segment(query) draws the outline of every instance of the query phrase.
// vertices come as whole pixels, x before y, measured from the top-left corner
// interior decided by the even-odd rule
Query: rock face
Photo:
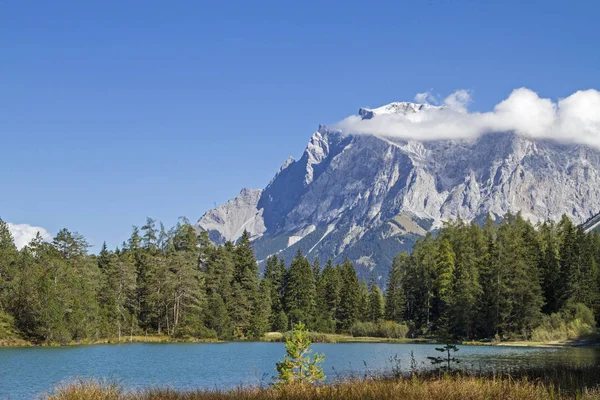
[[[488,213],[497,218],[508,212],[519,212],[533,222],[549,219],[558,220],[564,213],[580,224],[600,211],[600,152],[580,145],[566,145],[555,142],[534,140],[508,133],[488,134],[473,140],[408,141],[365,135],[350,136],[321,125],[312,136],[300,160],[288,159],[264,191],[243,189],[238,197],[206,213],[197,223],[197,228],[209,231],[211,239],[217,243],[237,240],[245,228],[251,234],[258,259],[277,253],[290,261],[299,246],[310,259],[317,258],[323,263],[330,258],[339,263],[347,256],[355,262],[359,275],[366,277],[374,267],[378,276],[385,276],[394,255],[402,250],[411,248],[417,238],[441,226],[444,221],[459,216],[466,220],[483,219]],[[361,118],[372,118],[380,113],[413,113],[432,106],[409,103],[394,103],[377,109],[360,109]]]

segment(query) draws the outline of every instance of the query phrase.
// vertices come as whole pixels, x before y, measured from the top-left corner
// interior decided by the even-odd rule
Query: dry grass
[[[49,396],[47,400],[256,400],[260,399],[273,400],[362,400],[374,399],[389,400],[395,399],[410,400],[477,400],[481,399],[498,400],[547,400],[579,399],[583,400],[600,399],[600,386],[579,386],[577,391],[560,389],[543,379],[530,379],[526,377],[512,378],[505,376],[478,377],[462,375],[418,377],[414,376],[397,380],[391,379],[352,381],[323,386],[284,386],[278,389],[242,388],[225,391],[177,391],[173,389],[151,389],[131,392],[127,392],[118,385],[93,381],[82,381],[61,387],[54,394]]]

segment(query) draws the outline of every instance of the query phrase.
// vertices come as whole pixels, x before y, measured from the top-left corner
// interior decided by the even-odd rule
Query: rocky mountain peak
[[[277,253],[289,261],[299,248],[311,258],[341,262],[347,257],[356,262],[362,276],[367,277],[373,268],[385,275],[394,255],[403,250],[411,248],[417,238],[442,225],[444,221],[460,217],[466,220],[482,220],[489,214],[498,218],[508,212],[519,212],[533,222],[549,219],[557,220],[565,213],[578,224],[600,211],[600,152],[583,146],[563,144],[545,140],[536,140],[508,133],[489,134],[472,140],[407,141],[366,135],[347,135],[322,125],[311,137],[300,160],[288,159],[264,190],[243,190],[238,197],[206,213],[198,222],[198,228],[209,231],[214,241],[236,240],[246,228],[253,237],[255,250],[260,260]],[[382,113],[417,112],[434,106],[404,102],[391,104],[375,109],[360,109],[364,119]]]

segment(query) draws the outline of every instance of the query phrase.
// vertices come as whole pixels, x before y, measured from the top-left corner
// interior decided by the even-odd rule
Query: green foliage
[[[569,303],[559,312],[544,316],[540,325],[532,331],[532,340],[542,342],[576,340],[581,339],[593,334],[595,331],[596,322],[592,311],[586,305],[579,303]]]
[[[376,323],[372,322],[357,322],[351,327],[350,332],[354,337],[377,337],[395,339],[407,338],[409,330],[408,326],[405,324],[401,324],[391,321],[380,321]]]
[[[359,317],[359,309],[361,294],[360,285],[354,267],[348,258],[340,268],[341,284],[339,299],[339,304],[337,310],[336,317],[339,322],[339,329],[343,331],[347,331]]]
[[[304,324],[300,322],[294,325],[291,337],[286,340],[285,345],[286,353],[283,360],[277,362],[276,369],[278,372],[278,376],[273,378],[277,380],[276,385],[297,383],[302,384],[310,384],[322,381],[326,378],[320,365],[324,360],[324,355],[316,353],[311,360],[312,349],[310,349],[311,343],[307,330]]]
[[[394,258],[388,279],[385,298],[385,318],[392,321],[400,322],[404,320],[405,305],[406,301],[405,290],[405,275],[409,267],[410,257],[407,252],[402,252]]]
[[[368,302],[368,307],[367,320],[375,323],[380,321],[384,315],[384,299],[381,290],[375,281],[375,277],[373,272],[369,285]]]
[[[20,337],[20,335],[15,324],[14,318],[9,314],[3,311],[0,311],[0,340],[7,340],[16,339]]]
[[[37,343],[55,343],[88,342],[105,338],[124,338],[136,335],[157,335],[194,339],[260,338],[268,331],[286,332],[293,323],[302,322],[312,330],[326,334],[350,333],[354,335],[399,338],[409,335],[454,339],[517,338],[544,341],[575,339],[594,333],[600,313],[600,233],[586,234],[565,217],[558,223],[546,223],[534,226],[520,216],[507,214],[498,224],[488,217],[482,226],[459,219],[445,224],[439,231],[417,241],[411,254],[404,252],[394,258],[383,293],[374,274],[367,283],[359,281],[354,267],[348,258],[341,266],[328,261],[322,269],[317,259],[312,264],[299,251],[288,268],[280,256],[272,256],[266,262],[264,276],[260,276],[249,235],[244,233],[237,244],[212,245],[206,232],[197,233],[192,225],[183,218],[170,230],[150,219],[140,228],[134,227],[130,237],[120,249],[110,250],[103,244],[98,255],[89,254],[89,245],[81,235],[63,228],[49,244],[39,235],[25,248],[18,251],[6,224],[0,219],[0,339],[22,338]]]
[[[285,278],[285,288],[284,303],[287,316],[290,323],[294,324],[298,322],[302,322],[306,324],[310,324],[314,321],[316,290],[315,277],[311,266],[308,260],[304,257],[299,248],[297,254],[292,261],[289,270],[287,270]]]
[[[282,332],[287,330],[289,325],[289,322],[286,314],[282,309],[275,317],[273,321],[274,321],[272,326],[274,331],[277,331]]]
[[[391,271],[386,296],[386,316],[391,317],[397,291],[402,290],[406,299],[403,317],[413,327],[412,334],[454,338],[531,338],[532,333],[542,322],[543,315],[556,312],[570,302],[584,303],[597,316],[599,307],[598,262],[600,255],[600,237],[596,234],[585,234],[565,218],[558,224],[545,223],[536,228],[520,216],[507,214],[497,225],[489,217],[482,227],[474,223],[466,224],[460,219],[446,223],[435,238],[429,235],[417,242],[411,255],[404,254],[397,257]]]

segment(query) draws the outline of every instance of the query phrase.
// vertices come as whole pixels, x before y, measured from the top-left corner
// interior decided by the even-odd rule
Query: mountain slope
[[[557,219],[565,213],[577,223],[583,222],[600,210],[600,152],[578,145],[565,145],[550,141],[536,141],[509,133],[488,134],[473,140],[406,141],[369,135],[350,136],[321,125],[312,136],[300,160],[288,160],[265,189],[252,191],[244,189],[237,198],[205,214],[198,222],[198,228],[208,230],[213,241],[236,240],[246,228],[254,239],[254,246],[259,260],[277,252],[289,260],[299,246],[311,259],[317,257],[324,263],[329,257],[338,263],[348,256],[355,262],[361,276],[367,276],[373,267],[379,275],[385,275],[394,255],[404,249],[410,249],[417,238],[438,227],[446,220],[459,216],[467,220],[479,219],[488,214],[498,217],[508,212],[521,212],[523,216],[535,222],[546,219]],[[382,113],[416,113],[433,106],[409,103],[394,103],[377,109],[360,109],[361,118],[372,118]]]

